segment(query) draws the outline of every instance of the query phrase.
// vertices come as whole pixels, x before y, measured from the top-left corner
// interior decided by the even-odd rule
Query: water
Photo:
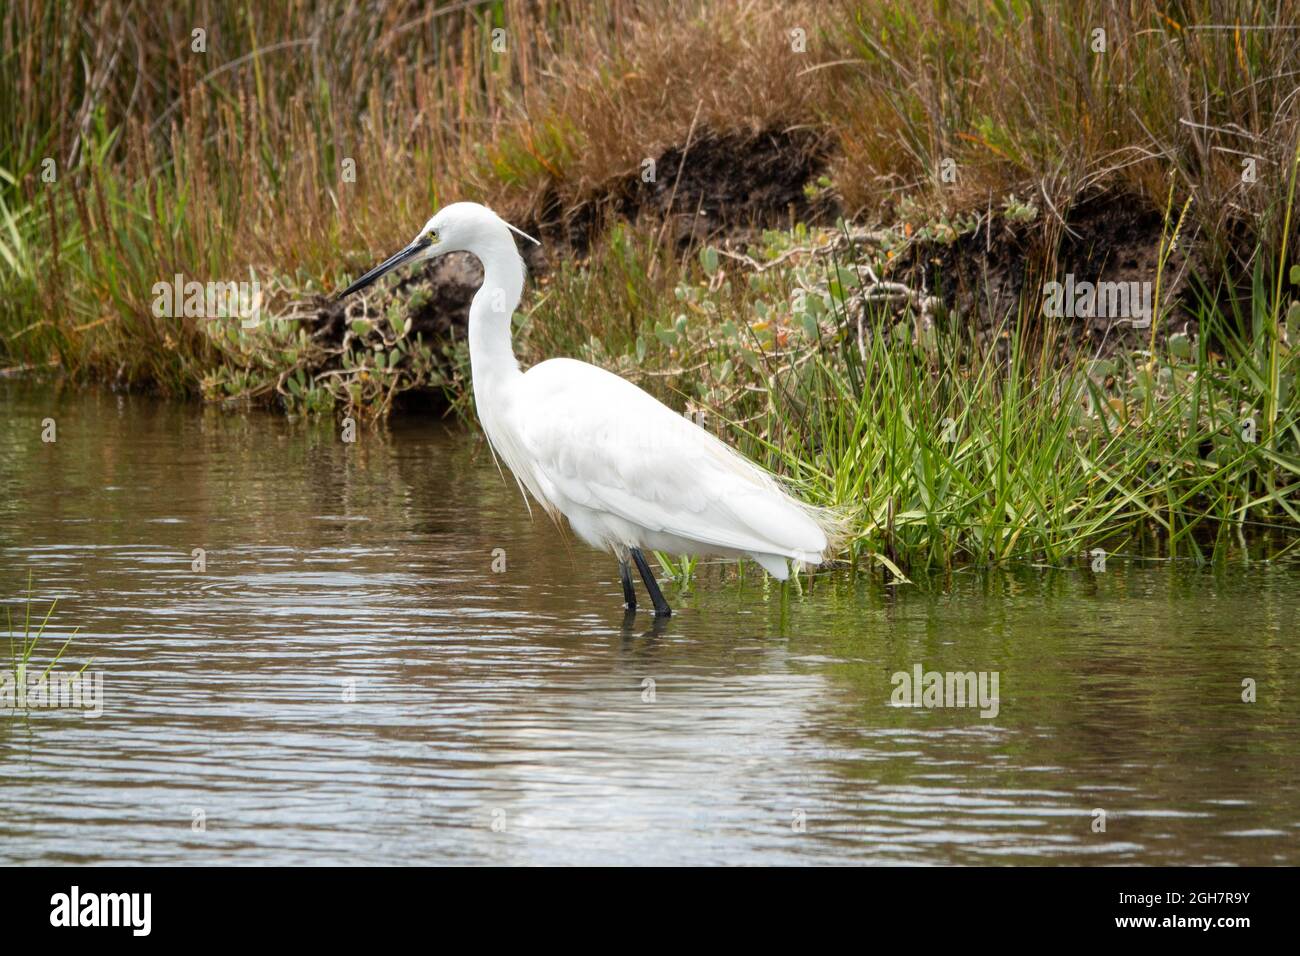
[[[1109,560],[1103,575],[1080,569],[958,575],[918,587],[887,588],[863,575],[827,574],[802,596],[716,566],[704,569],[688,593],[665,588],[679,613],[659,628],[644,613],[625,626],[616,566],[526,510],[513,483],[501,480],[481,438],[432,420],[408,421],[345,445],[332,426],[123,396],[0,382],[0,598],[21,616],[30,572],[35,614],[60,601],[34,659],[42,663],[79,626],[60,668],[102,672],[104,712],[0,709],[0,861],[8,863],[1144,863],[1300,863],[1300,669],[1296,654],[1300,571],[1260,565],[1211,571]],[[925,670],[998,672],[998,716],[987,720],[976,709],[892,707],[891,674]],[[1243,679],[1257,681],[1257,702],[1242,702]],[[57,442],[40,441],[45,418],[55,419]],[[206,550],[206,571],[192,570],[194,548]]]

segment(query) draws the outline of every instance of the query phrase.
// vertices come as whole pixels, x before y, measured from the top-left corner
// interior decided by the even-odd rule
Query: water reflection
[[[825,575],[803,596],[725,567],[706,567],[672,619],[624,618],[616,566],[525,510],[513,483],[502,479],[480,439],[434,421],[408,421],[347,446],[327,424],[7,382],[0,389],[8,413],[0,429],[0,595],[14,607],[31,571],[38,610],[60,599],[46,651],[80,626],[67,659],[104,671],[106,711],[95,721],[69,711],[0,712],[0,858],[7,862],[781,863],[884,862],[1294,863],[1300,822],[1296,634],[1300,574],[1285,566],[1198,570],[1110,562],[1104,575],[1081,571],[958,574],[924,588],[889,589],[863,576]],[[975,710],[890,707],[891,675],[920,663],[926,670],[999,672],[999,716],[985,721]],[[58,442],[39,441],[44,418],[57,420]],[[1245,678],[1258,685],[1256,703],[1241,702]],[[1095,809],[1107,810],[1105,832],[1094,832]],[[504,549],[505,572],[493,572],[494,549]]]

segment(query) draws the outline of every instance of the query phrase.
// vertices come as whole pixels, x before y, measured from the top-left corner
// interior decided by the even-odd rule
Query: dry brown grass
[[[354,0],[254,5],[18,0],[0,16],[0,165],[14,182],[0,184],[0,242],[6,255],[0,328],[9,362],[57,359],[66,367],[186,392],[213,355],[194,323],[155,320],[148,309],[151,284],[178,271],[197,278],[271,277],[275,298],[333,288],[344,274],[404,240],[435,206],[453,199],[481,199],[526,219],[542,205],[575,203],[637,173],[640,162],[699,133],[801,127],[817,129],[833,143],[832,184],[851,216],[894,219],[904,197],[925,217],[986,209],[1014,191],[1061,215],[1089,191],[1113,190],[1162,208],[1172,182],[1179,202],[1194,195],[1189,231],[1235,254],[1238,266],[1279,239],[1277,209],[1296,140],[1300,41],[1291,5],[1248,0],[1021,2],[867,0],[787,4],[772,0],[592,0],[588,2],[391,3],[375,14]],[[53,187],[38,178],[43,157],[56,158],[61,178]],[[943,183],[937,173],[944,158],[957,162],[957,183]],[[1256,159],[1258,183],[1241,183],[1241,159]],[[1107,53],[1088,49],[1094,27],[1107,30]],[[192,52],[192,30],[207,29],[207,53]],[[505,52],[491,50],[491,29],[505,27]],[[790,30],[806,30],[807,52],[793,50]],[[344,160],[355,161],[356,182],[344,181]]]
[[[851,211],[888,217],[894,201],[905,196],[937,213],[984,208],[1013,190],[1063,214],[1081,197],[1110,189],[1163,209],[1171,183],[1180,201],[1194,194],[1193,223],[1211,240],[1231,235],[1250,254],[1255,232],[1274,222],[1267,214],[1279,208],[1298,135],[1300,38],[1293,5],[1244,0],[1166,4],[1153,2],[915,4],[889,1],[861,4],[844,96],[824,104],[823,118],[839,133],[841,145],[835,179]],[[938,171],[945,157],[956,161],[957,183],[942,183]],[[1255,159],[1258,181],[1244,184],[1242,159]],[[1105,30],[1106,52],[1093,51],[1096,29]]]
[[[554,83],[536,86],[519,101],[520,112],[491,146],[483,187],[506,185],[512,201],[535,205],[549,190],[558,188],[561,200],[575,201],[599,189],[610,180],[638,174],[642,161],[686,142],[694,129],[749,134],[773,127],[815,124],[819,105],[829,93],[819,71],[806,72],[828,48],[826,35],[849,9],[846,4],[722,2],[645,4],[636,19],[628,17],[615,43],[598,50],[584,49],[557,59],[552,66]],[[807,31],[808,52],[792,52],[791,29]],[[535,164],[517,162],[519,156],[533,157]]]

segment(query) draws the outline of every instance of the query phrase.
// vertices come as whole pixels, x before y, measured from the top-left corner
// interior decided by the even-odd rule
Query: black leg
[[[620,560],[620,573],[624,593],[625,605],[626,610],[630,612],[635,612],[637,605],[636,597],[629,564],[624,560]]]
[[[633,548],[630,553],[642,578],[654,606],[656,617],[669,617],[672,613],[671,609],[664,598],[650,569],[643,554],[639,549]]]

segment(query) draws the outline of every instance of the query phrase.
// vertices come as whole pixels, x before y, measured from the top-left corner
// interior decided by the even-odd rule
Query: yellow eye
[[[435,243],[439,241],[438,233],[436,229],[430,229],[425,235],[425,239]]]

